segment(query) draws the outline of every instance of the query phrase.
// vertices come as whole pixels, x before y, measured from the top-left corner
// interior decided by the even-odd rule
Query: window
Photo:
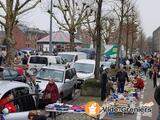
[[[76,71],[74,67],[72,70],[71,68],[73,76],[74,76],[76,75]]]
[[[74,67],[76,70],[76,72],[87,73],[93,73],[94,71],[94,64],[82,63],[76,63],[74,66]]]
[[[63,75],[64,77],[64,72],[59,70],[51,69],[41,69],[38,73],[36,77],[41,79],[48,80],[50,79],[48,78],[51,78],[55,80],[55,82],[63,82],[63,77],[64,79]]]
[[[63,54],[58,54],[58,56],[61,56],[65,63],[66,62],[73,62],[74,56],[75,55]]]
[[[46,57],[41,57],[35,56],[37,57],[31,57],[30,59],[30,63],[37,64],[44,64],[48,65],[48,61]]]
[[[16,78],[18,75],[17,71],[16,71],[12,69],[9,70],[9,71],[12,77],[12,78]]]
[[[7,80],[7,79],[11,79],[12,78],[8,70],[6,68],[3,72],[3,78]]]
[[[71,69],[69,70],[67,70],[66,73],[65,79],[71,79],[72,77],[72,73]]]
[[[61,60],[60,57],[56,57],[56,62],[57,64],[61,64]]]
[[[77,61],[78,60],[78,56],[76,55],[75,57],[75,61]]]

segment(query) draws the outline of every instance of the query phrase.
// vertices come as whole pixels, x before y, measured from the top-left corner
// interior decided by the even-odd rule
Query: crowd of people
[[[127,59],[123,61],[117,71],[115,72],[114,73],[114,79],[112,79],[113,76],[110,76],[109,71],[107,70],[103,70],[103,66],[102,65],[100,69],[101,81],[101,100],[104,101],[108,95],[110,95],[110,89],[107,84],[111,81],[111,82],[117,86],[114,92],[119,93],[124,93],[125,91],[124,87],[130,82],[134,85],[135,88],[141,91],[144,87],[144,81],[142,78],[142,76],[146,76],[146,78],[152,80],[153,82],[153,88],[157,88],[155,90],[155,99],[158,105],[160,106],[160,90],[160,86],[157,86],[157,79],[160,75],[160,58],[159,58],[156,56],[150,55],[152,56],[140,56],[136,57],[133,59]],[[134,76],[134,80],[132,81],[129,80],[129,76]],[[158,120],[160,120],[160,108],[159,106],[159,115],[157,119]],[[113,88],[112,86],[111,88]],[[108,93],[109,91],[109,94]]]

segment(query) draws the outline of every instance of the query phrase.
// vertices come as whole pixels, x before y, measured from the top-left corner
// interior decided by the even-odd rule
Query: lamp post
[[[50,34],[49,47],[49,53],[51,56],[52,52],[52,15],[51,13],[50,15]],[[53,1],[51,0],[51,4],[50,11],[52,14],[52,11]]]

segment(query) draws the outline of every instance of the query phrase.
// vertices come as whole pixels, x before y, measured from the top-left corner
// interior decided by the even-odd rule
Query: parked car
[[[61,57],[59,56],[53,56],[47,55],[49,56],[45,55],[32,55],[34,56],[30,56],[28,60],[28,65],[27,63],[28,68],[27,72],[31,74],[31,75],[35,75],[43,66],[47,66],[55,64],[63,64],[64,63]]]
[[[30,94],[31,90],[29,86],[26,84],[21,82],[13,81],[0,81],[0,100],[7,97],[7,96],[11,94],[14,95],[14,105],[15,105],[17,109],[16,112],[12,113],[8,113],[3,115],[5,120],[28,120],[28,113],[33,110],[37,110],[35,100],[33,95]],[[0,106],[1,110],[0,108],[0,113],[2,113],[3,108],[1,107]]]
[[[73,66],[76,70],[77,75],[78,79],[77,77],[78,85],[79,88],[81,84],[84,84],[82,83],[88,79],[93,78],[94,78],[95,66],[95,60],[86,59],[83,59],[76,61],[74,65]]]
[[[19,75],[17,71],[15,69],[11,68],[6,68],[0,67],[0,79],[3,80],[17,81],[26,83],[26,77],[23,75]]]
[[[49,79],[54,79],[57,86],[60,94],[61,100],[63,100],[63,98],[68,97],[72,99],[73,98],[75,94],[75,90],[77,85],[77,77],[75,68],[71,68],[67,67],[64,65],[54,65],[50,66],[46,66],[40,69],[40,70],[36,76],[36,83],[39,85],[40,89],[40,94],[42,94],[47,85],[49,81]]]
[[[113,63],[108,61],[101,61],[100,64],[101,65],[105,66],[103,68],[104,71],[106,68],[108,68],[112,67],[110,66],[114,64]]]
[[[96,53],[94,48],[78,48],[77,51],[79,52],[83,52],[87,54],[87,59],[94,59],[96,54]]]
[[[61,56],[63,60],[63,62],[64,60],[66,64],[67,63],[72,67],[73,64],[78,60],[83,59],[87,59],[87,54],[82,52],[60,52],[59,51],[58,56]]]

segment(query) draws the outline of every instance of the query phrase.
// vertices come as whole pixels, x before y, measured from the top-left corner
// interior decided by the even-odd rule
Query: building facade
[[[152,46],[154,52],[160,52],[160,27],[158,27],[153,33]]]
[[[36,49],[37,47],[37,40],[38,40],[48,35],[48,33],[46,31],[40,30],[37,28],[31,28],[21,24],[17,24],[19,25],[14,26],[13,33],[13,38],[15,39],[16,43],[15,48],[17,49],[28,48],[32,48]],[[3,41],[5,37],[5,33],[4,31],[0,31],[0,44],[3,44]]]

